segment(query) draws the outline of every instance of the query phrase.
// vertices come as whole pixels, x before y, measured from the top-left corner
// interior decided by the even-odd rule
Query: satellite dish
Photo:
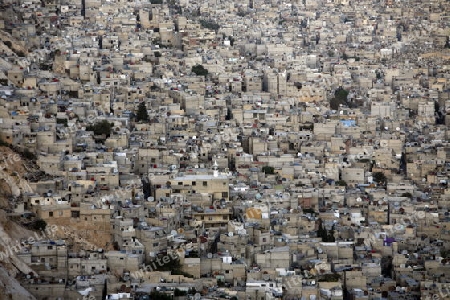
[[[383,147],[387,147],[388,146],[388,142],[386,141],[380,141],[380,146]]]
[[[258,193],[255,195],[255,197],[257,200],[261,199],[262,195]]]
[[[400,127],[396,127],[396,131],[400,131]]]
[[[171,235],[175,235],[173,236],[177,235],[177,231],[176,230],[172,230],[171,233]]]
[[[228,235],[230,237],[232,237],[234,233],[233,232],[229,232]]]
[[[399,231],[403,231],[405,228],[405,226],[401,224],[397,224],[397,225],[393,227]]]
[[[315,280],[312,280],[311,283],[311,285],[315,285]]]
[[[361,202],[362,200],[359,196],[356,200],[357,202]]]
[[[212,253],[208,253],[207,256],[207,258],[211,259],[213,256],[213,254]]]
[[[196,293],[194,296],[194,300],[200,300],[201,298],[201,297],[200,293]]]

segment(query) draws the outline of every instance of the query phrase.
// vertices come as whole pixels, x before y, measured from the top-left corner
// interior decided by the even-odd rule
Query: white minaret
[[[217,161],[216,163],[216,159],[213,166],[213,176],[216,177],[219,175],[218,166]]]

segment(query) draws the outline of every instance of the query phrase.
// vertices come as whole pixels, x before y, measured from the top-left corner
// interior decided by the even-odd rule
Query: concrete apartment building
[[[448,285],[448,158],[448,78],[447,3],[440,1],[425,3],[328,1],[227,3],[219,1],[144,2],[83,1],[79,4],[23,1],[5,9],[0,24],[5,30],[0,58],[0,138],[22,152],[31,151],[42,174],[26,164],[26,176],[17,176],[4,156],[1,179],[13,188],[9,218],[43,221],[59,230],[34,244],[25,244],[16,257],[37,274],[25,274],[22,284],[37,299],[95,297],[99,299],[147,299],[157,292],[180,299],[418,299],[435,296]],[[158,271],[152,266],[176,251],[181,254]],[[102,121],[111,124],[110,130],[91,130]],[[30,179],[28,185],[21,184],[22,177]]]

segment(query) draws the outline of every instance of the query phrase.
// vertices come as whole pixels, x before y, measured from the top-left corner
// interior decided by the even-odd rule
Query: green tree
[[[63,124],[64,127],[68,127],[68,119],[66,118],[57,118],[56,121],[57,124]]]
[[[220,27],[220,25],[214,21],[212,20],[206,20],[202,19],[201,21],[200,19],[200,25],[205,28],[217,31]]]
[[[407,197],[411,199],[413,197],[411,193],[407,192],[404,193],[403,194],[402,192],[401,197]]]
[[[196,65],[192,67],[191,71],[197,75],[198,76],[205,76],[205,78],[208,74],[208,70],[203,67],[203,65]]]
[[[315,214],[315,213],[314,209],[310,208],[304,208],[302,209],[303,213],[308,214],[306,213],[314,214]]]
[[[335,182],[335,185],[340,186],[347,186],[347,185],[346,181],[342,180],[339,180]]]
[[[392,256],[383,256],[381,259],[381,274],[385,277],[391,278],[392,276],[392,270],[393,266],[392,261],[393,261]]]
[[[335,230],[330,230],[327,234],[327,238],[326,242],[335,242],[334,231]]]
[[[342,101],[345,102],[347,101],[347,97],[349,93],[349,92],[341,87],[339,88],[335,91],[335,96],[337,99]]]
[[[268,166],[264,166],[262,169],[263,172],[268,175],[271,175],[275,173],[274,171],[274,167]]]
[[[330,100],[330,108],[334,110],[338,110],[340,105],[346,105],[347,103],[347,97],[349,93],[349,92],[341,87],[341,88],[336,89],[334,97]]]
[[[382,77],[382,75],[380,71],[378,70],[376,70],[376,79],[381,79]]]
[[[318,281],[321,282],[338,282],[340,280],[341,276],[337,273],[331,273],[333,274],[329,274],[321,275]]]
[[[149,122],[149,117],[147,109],[145,102],[140,102],[138,106],[137,112],[136,115],[136,121]]]
[[[387,179],[384,173],[380,172],[376,172],[372,174],[373,178],[373,179],[377,184],[381,185],[385,185],[387,183]]]
[[[20,152],[24,158],[28,159],[29,160],[33,160],[33,161],[37,160],[37,158],[35,154],[31,152],[28,148],[25,148],[24,150]]]
[[[172,300],[172,297],[168,294],[162,292],[156,291],[152,291],[150,294],[150,299],[155,300]]]
[[[0,137],[0,146],[6,147],[10,146],[9,143],[8,143],[5,141]]]
[[[228,38],[230,42],[230,46],[233,46],[235,41],[235,39],[231,36],[228,37]]]
[[[101,120],[103,121],[97,122],[95,124],[87,126],[86,129],[88,131],[93,131],[94,133],[94,135],[104,135],[108,138],[110,135],[113,127],[113,123],[111,123],[106,120]]]
[[[188,294],[187,291],[179,290],[181,289],[176,288],[174,291],[174,296],[177,297],[182,296],[186,296]]]
[[[32,224],[32,229],[37,230],[43,231],[45,230],[47,225],[46,221],[41,219],[39,219],[35,220]]]
[[[322,241],[325,242],[326,242],[327,238],[327,230],[324,228],[322,220],[321,221],[320,217],[318,221],[319,223],[317,234],[317,237],[322,238]]]

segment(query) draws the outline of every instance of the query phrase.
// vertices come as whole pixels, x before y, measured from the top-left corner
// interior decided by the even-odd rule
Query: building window
[[[207,181],[203,181],[203,186],[206,187],[207,185]]]
[[[208,220],[211,221],[212,221],[213,218],[212,217],[208,217]]]
[[[153,247],[158,247],[159,245],[158,241],[157,243],[153,243]]]
[[[222,196],[223,198],[227,198],[228,196],[228,192],[222,192]]]
[[[53,212],[49,212],[49,217],[53,217]]]
[[[228,216],[223,216],[223,220],[228,220]]]
[[[196,182],[194,181],[192,181],[192,186],[196,186]]]
[[[48,250],[52,250],[54,248],[52,246],[48,246],[47,248]]]
[[[265,242],[266,242],[266,238],[262,238],[262,241]]]

